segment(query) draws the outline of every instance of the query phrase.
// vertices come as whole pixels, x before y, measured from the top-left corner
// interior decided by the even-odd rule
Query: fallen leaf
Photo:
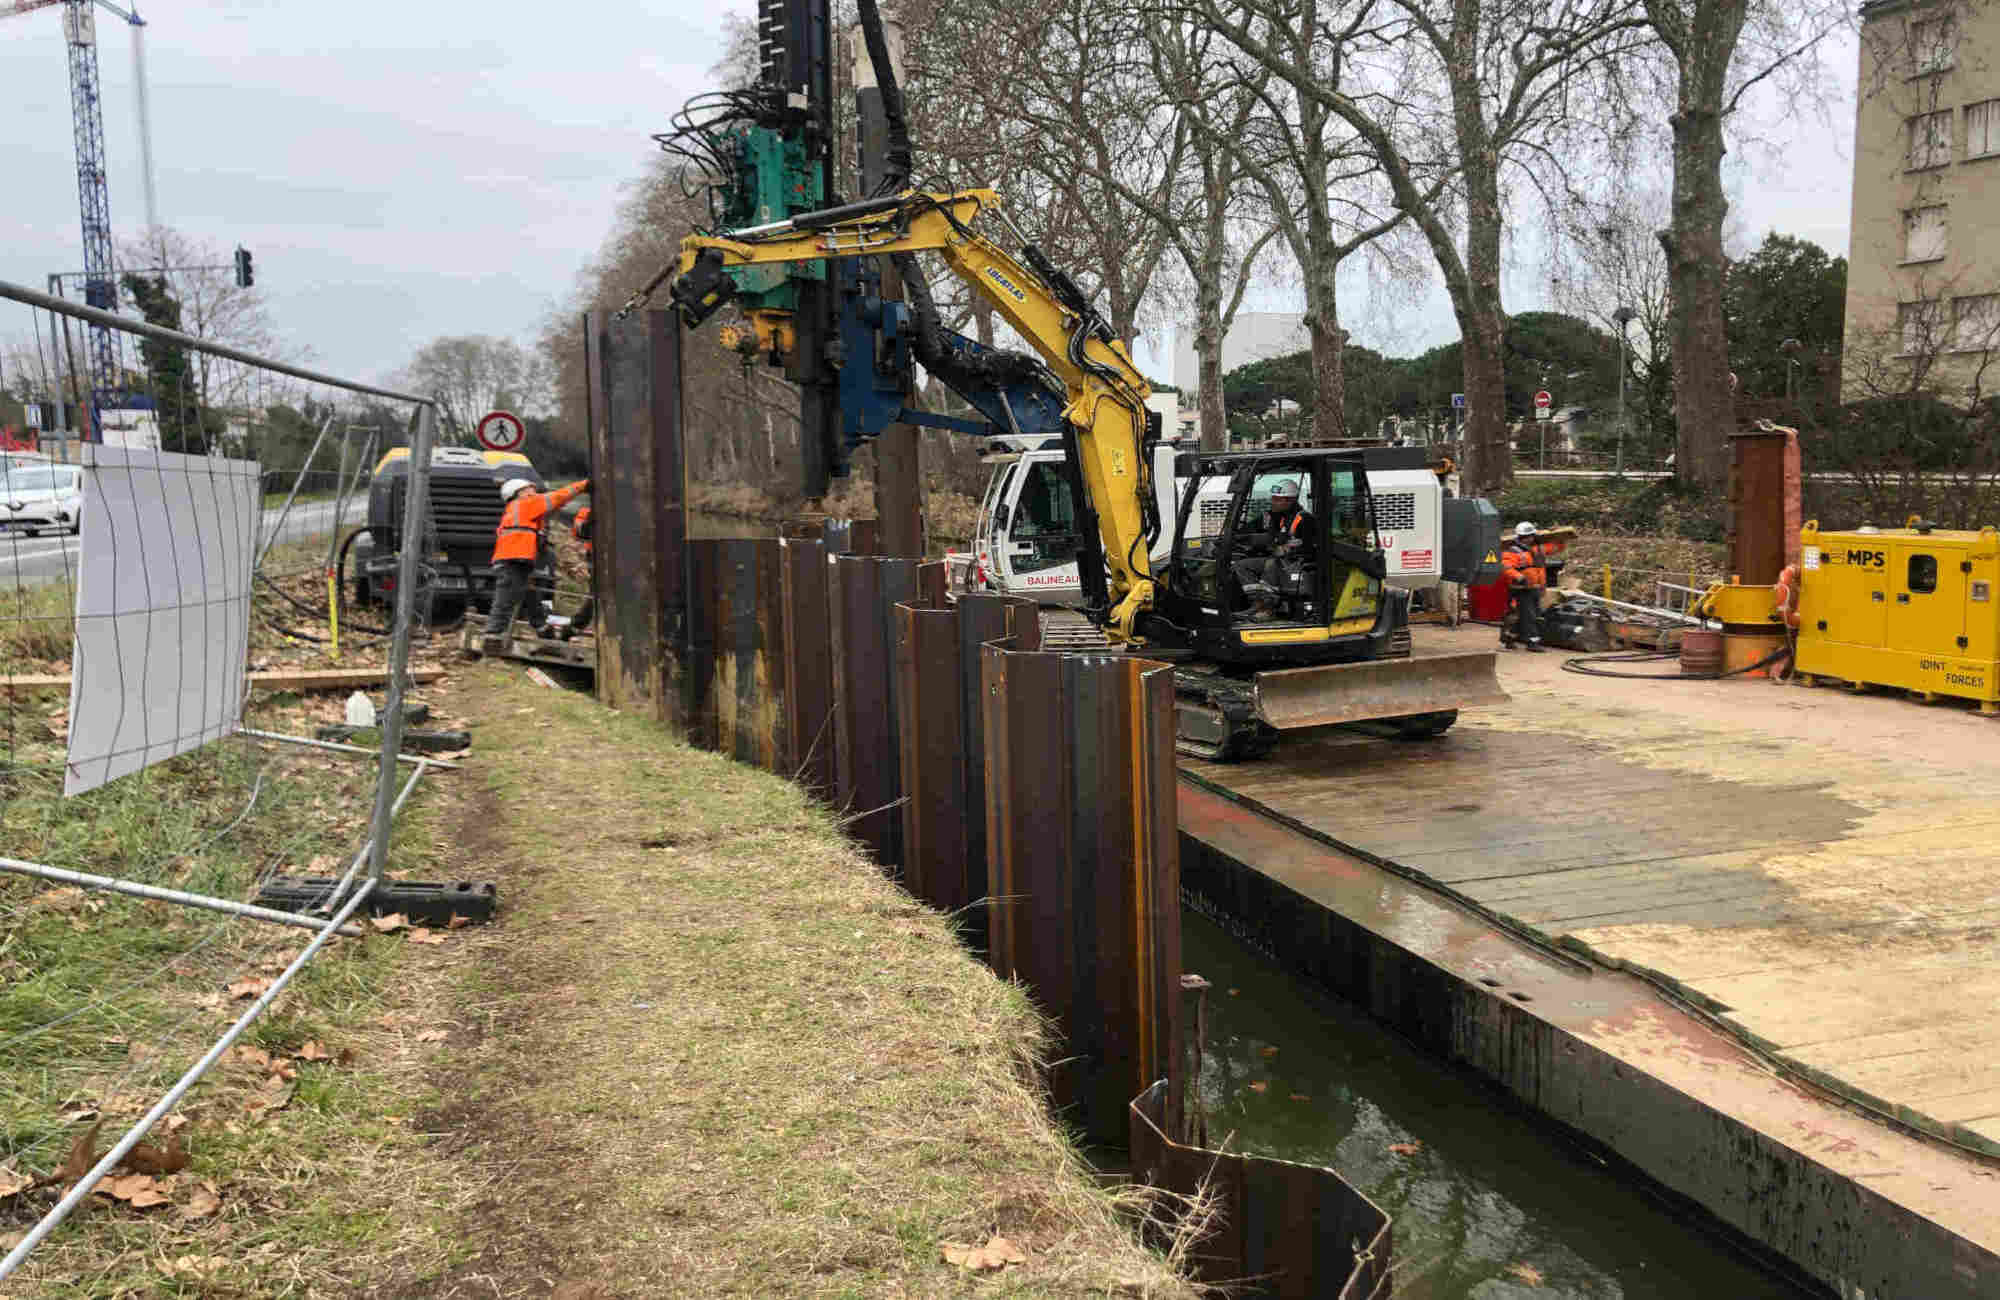
[[[11,1161],[0,1165],[0,1200],[4,1200],[27,1190],[35,1185],[35,1178],[19,1171]]]
[[[319,1043],[315,1040],[309,1040],[299,1048],[295,1054],[298,1059],[310,1062],[326,1061],[333,1059],[333,1054],[329,1052]]]
[[[189,1123],[189,1118],[183,1114],[178,1113],[168,1116],[161,1125],[170,1135]]]
[[[1266,1045],[1259,1049],[1261,1055],[1268,1059],[1275,1056],[1279,1050],[1276,1046]]]
[[[246,1104],[246,1113],[254,1119],[260,1119],[272,1111],[283,1109],[292,1098],[296,1085],[275,1074],[268,1077]]]
[[[1525,1262],[1517,1262],[1510,1265],[1506,1271],[1509,1275],[1530,1286],[1539,1286],[1543,1284],[1544,1278],[1538,1269]]]
[[[79,887],[65,886],[43,891],[30,900],[31,905],[45,907],[60,911],[69,910],[82,902],[85,896],[85,891]]]
[[[446,1030],[436,1029],[419,1032],[416,1036],[418,1042],[434,1042],[443,1041],[448,1036]]]
[[[268,990],[273,982],[270,978],[254,977],[233,983],[227,986],[227,992],[232,998],[239,999],[253,998],[259,996]]]
[[[1268,1083],[1264,1081],[1252,1081],[1247,1086],[1253,1091],[1260,1093],[1265,1092],[1268,1087]]]
[[[454,913],[448,920],[447,929],[458,929],[463,928],[471,923],[470,918],[462,914]]]
[[[1294,1092],[1289,1095],[1289,1099],[1296,1102],[1311,1101],[1310,1095]]]
[[[943,1258],[946,1262],[970,1271],[997,1271],[1009,1265],[1027,1263],[1027,1256],[1008,1239],[995,1235],[983,1246],[947,1242],[941,1244]]]
[[[296,1068],[282,1060],[274,1059],[270,1069],[270,1077],[285,1082],[290,1082],[297,1078]]]
[[[161,1271],[170,1277],[187,1277],[203,1279],[220,1271],[230,1263],[227,1257],[211,1255],[190,1255],[178,1256],[171,1260],[162,1260],[159,1266]]]
[[[139,1209],[148,1208],[169,1203],[171,1198],[162,1193],[156,1179],[149,1174],[137,1173],[123,1177],[103,1180],[96,1190]]]
[[[269,1053],[253,1046],[239,1045],[233,1049],[233,1059],[238,1063],[252,1066],[259,1070],[268,1070],[273,1060]]]
[[[406,915],[400,912],[371,918],[370,923],[377,932],[390,933],[406,928],[408,924]]]
[[[418,926],[410,929],[406,937],[408,942],[429,945],[440,945],[446,942],[446,936],[440,932],[433,931],[425,927]]]
[[[1405,1156],[1414,1155],[1421,1151],[1423,1145],[1420,1140],[1400,1143],[1389,1144],[1387,1150],[1392,1153]]]
[[[218,1189],[213,1182],[205,1181],[196,1186],[188,1202],[181,1210],[182,1217],[189,1219],[208,1217],[220,1211],[222,1204]]]
[[[48,1181],[52,1182],[73,1183],[83,1178],[97,1162],[96,1140],[106,1118],[100,1116],[89,1128],[75,1139],[62,1166]]]
[[[124,1165],[139,1174],[150,1175],[162,1175],[175,1173],[188,1166],[189,1160],[180,1132],[172,1133],[164,1149],[142,1142],[135,1145],[125,1158]]]

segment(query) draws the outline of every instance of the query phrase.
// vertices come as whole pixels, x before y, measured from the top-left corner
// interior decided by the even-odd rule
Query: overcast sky
[[[430,338],[475,332],[531,338],[606,236],[623,188],[642,172],[670,112],[708,82],[727,10],[754,13],[754,0],[666,0],[572,11],[552,7],[352,0],[336,7],[257,0],[217,0],[204,4],[144,7],[160,220],[221,247],[248,246],[279,332],[324,368],[359,379],[385,378]],[[41,288],[48,272],[81,267],[67,70],[59,7],[0,20],[0,82],[10,111],[0,121],[5,203],[0,203],[0,278]],[[1799,120],[1776,119],[1764,127],[1770,147],[1736,154],[1732,177],[1742,232],[1754,240],[1773,227],[1846,253],[1851,185],[1854,57],[1851,41],[1830,56],[1849,98]],[[111,212],[120,237],[143,224],[129,34],[120,20],[98,11]],[[1357,281],[1343,314],[1356,342],[1402,354],[1457,337],[1441,288],[1371,302]],[[1516,312],[1549,306],[1533,256],[1521,255],[1508,276],[1506,306]],[[0,304],[0,339],[29,335],[26,310]],[[1258,309],[1297,308],[1287,288],[1257,294]],[[1166,376],[1165,356],[1142,356],[1150,373]]]

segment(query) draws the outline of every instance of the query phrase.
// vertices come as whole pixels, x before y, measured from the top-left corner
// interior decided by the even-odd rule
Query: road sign
[[[1550,393],[1544,389],[1534,394],[1534,403],[1537,420],[1547,420],[1551,418],[1552,398]]]
[[[1461,411],[1466,409],[1466,398],[1464,393],[1453,393],[1451,400],[1452,409]]]
[[[502,452],[518,451],[525,439],[525,427],[520,418],[511,412],[503,410],[495,410],[482,417],[476,425],[476,437],[483,446],[490,450]]]

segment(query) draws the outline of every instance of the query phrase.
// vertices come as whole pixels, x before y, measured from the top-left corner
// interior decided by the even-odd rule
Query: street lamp
[[[1612,317],[1618,328],[1619,343],[1618,392],[1617,418],[1618,432],[1615,473],[1620,477],[1623,473],[1623,459],[1627,427],[1625,391],[1626,387],[1628,331],[1629,323],[1638,316],[1634,309],[1621,305],[1615,309]]]
[[[1804,349],[1801,341],[1794,337],[1784,339],[1780,345],[1780,350],[1786,355],[1787,375],[1787,395],[1788,405],[1796,407],[1795,389],[1795,378],[1798,365],[1798,354]]]

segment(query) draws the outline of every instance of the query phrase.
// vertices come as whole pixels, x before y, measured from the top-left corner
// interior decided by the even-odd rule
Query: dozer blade
[[[1260,672],[1255,677],[1255,711],[1258,718],[1271,727],[1282,730],[1442,713],[1466,707],[1507,702],[1496,678],[1497,652],[1486,651],[1443,654]]]

